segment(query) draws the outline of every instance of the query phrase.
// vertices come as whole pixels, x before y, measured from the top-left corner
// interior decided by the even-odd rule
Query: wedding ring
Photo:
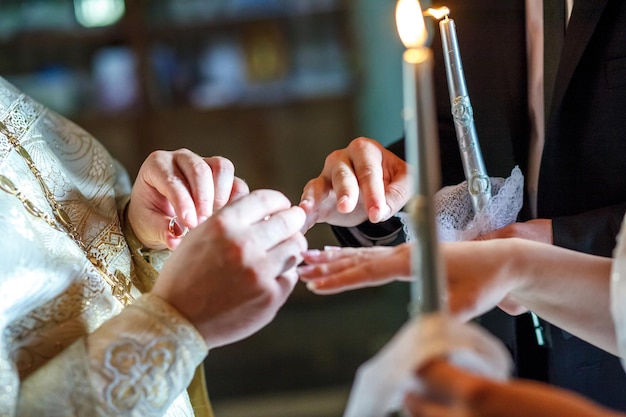
[[[182,225],[178,223],[178,219],[177,216],[173,216],[172,218],[171,216],[168,226],[168,230],[171,235],[176,238],[181,238],[185,236],[189,231],[188,227]]]

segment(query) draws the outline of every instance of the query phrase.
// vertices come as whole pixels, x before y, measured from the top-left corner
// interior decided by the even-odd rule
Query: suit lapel
[[[549,114],[551,117],[555,109],[560,107],[566,91],[575,70],[593,34],[608,0],[575,0],[571,17],[566,33],[564,44],[555,84],[555,88]]]

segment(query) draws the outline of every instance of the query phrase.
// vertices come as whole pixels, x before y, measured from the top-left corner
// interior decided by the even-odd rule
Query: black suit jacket
[[[539,181],[538,217],[553,219],[554,239],[556,245],[605,256],[612,256],[616,236],[626,209],[626,75],[626,2],[615,0],[576,0],[567,32],[548,120]],[[523,172],[527,173],[529,140],[524,0],[477,0],[472,2],[452,0],[444,3],[451,8],[451,18],[455,19],[470,98],[474,107],[475,121],[488,173],[493,176],[508,176],[514,165],[519,165]],[[442,177],[444,185],[458,183],[464,179],[451,117],[439,36],[434,36],[433,47],[436,59],[435,69],[438,114],[441,121],[440,137],[442,161]],[[520,220],[529,218],[525,207]]]
[[[610,257],[626,208],[626,3],[622,0],[575,0],[558,69],[553,100],[548,111],[545,142],[540,171],[538,193],[538,217],[552,219],[554,243],[559,246]],[[476,125],[488,172],[493,176],[508,176],[513,165],[518,165],[526,174],[528,165],[529,132],[525,30],[525,6],[523,0],[487,0],[467,2],[462,0],[446,2],[456,23],[470,97],[474,106]],[[534,335],[528,316],[517,319],[515,333],[507,333],[504,318],[492,315],[485,318],[485,324],[501,334],[512,346],[521,376],[537,377],[578,392],[611,407],[626,410],[626,376],[617,358],[580,340],[557,328],[547,326],[552,346],[547,352],[533,346]],[[438,113],[443,120],[440,138],[442,149],[442,178],[451,185],[463,180],[458,149],[449,110],[449,105],[442,59],[437,58],[435,69]],[[434,38],[435,57],[442,56],[439,37]],[[519,219],[528,220],[527,205]],[[542,355],[547,355],[547,368],[543,368]],[[453,169],[449,161],[456,161]]]
[[[567,31],[548,119],[538,189],[538,216],[553,220],[553,237],[555,245],[604,256],[612,256],[616,236],[626,209],[626,0],[576,0]],[[446,4],[451,10],[450,18],[455,19],[461,55],[478,134],[489,176],[508,177],[515,164],[527,173],[529,144],[525,9],[525,0],[446,0],[433,2],[433,7]],[[484,324],[503,339],[512,350],[518,366],[518,375],[545,379],[557,385],[577,391],[610,407],[626,410],[626,376],[617,358],[554,327],[548,329],[552,344],[550,351],[534,348],[534,334],[527,316],[516,320],[516,326],[502,313],[484,317]],[[434,72],[440,135],[442,179],[443,185],[456,184],[464,180],[460,156],[451,115],[438,28],[436,22],[433,27]],[[404,151],[402,142],[389,147],[402,156]],[[528,210],[524,207],[519,220],[528,220]]]

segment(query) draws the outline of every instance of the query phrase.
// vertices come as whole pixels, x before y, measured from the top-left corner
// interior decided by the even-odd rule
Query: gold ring
[[[176,238],[181,238],[185,236],[189,231],[188,227],[180,225],[178,222],[178,220],[177,216],[173,216],[172,218],[171,216],[168,226],[168,230],[171,235]]]

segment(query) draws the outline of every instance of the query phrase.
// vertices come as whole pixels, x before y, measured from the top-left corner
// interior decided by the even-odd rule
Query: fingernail
[[[371,208],[369,212],[369,216],[370,220],[374,223],[377,223],[384,220],[388,217],[390,213],[390,209],[386,206],[384,207],[375,207]]]
[[[302,266],[298,266],[297,271],[300,274],[307,274],[313,271],[315,267],[314,265],[300,265]]]
[[[337,204],[338,207],[346,204],[349,202],[349,198],[346,194],[338,199]]]
[[[338,251],[342,249],[341,247],[337,246],[324,246],[324,250],[327,251]]]
[[[310,281],[306,283],[306,286],[309,291],[313,291],[317,290],[317,286],[315,282],[316,281]]]
[[[200,216],[198,219],[198,223],[200,224],[206,221],[209,218],[206,216]]]
[[[321,251],[317,249],[310,249],[303,252],[304,257],[305,256],[311,257],[318,256],[321,254]]]
[[[386,205],[385,204],[384,209],[381,210],[381,217],[380,221],[384,221],[389,219],[392,215],[392,211],[390,207]]]

